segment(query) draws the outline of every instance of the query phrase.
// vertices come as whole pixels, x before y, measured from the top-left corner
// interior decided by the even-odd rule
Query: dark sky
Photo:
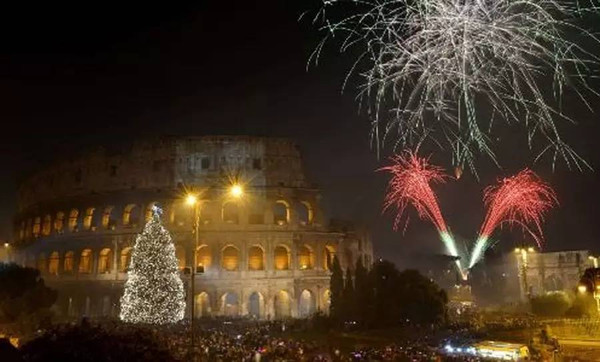
[[[303,149],[310,177],[322,187],[330,216],[357,220],[370,226],[377,254],[405,265],[414,255],[441,252],[442,248],[431,225],[421,221],[411,211],[411,221],[405,233],[392,231],[391,217],[380,216],[386,177],[373,171],[382,165],[370,147],[368,119],[355,102],[352,82],[343,95],[340,88],[351,63],[351,56],[338,54],[333,47],[326,53],[318,67],[306,68],[307,60],[321,37],[308,21],[299,22],[298,17],[303,11],[316,9],[318,1],[261,0],[257,1],[195,1],[178,5],[147,2],[142,5],[113,6],[103,2],[64,6],[53,4],[42,7],[28,3],[1,10],[0,85],[0,115],[4,129],[0,134],[0,238],[9,238],[18,177],[64,154],[81,152],[90,147],[124,141],[138,137],[160,135],[240,134],[289,136],[297,140]],[[560,208],[550,213],[545,229],[548,250],[590,248],[600,251],[600,224],[597,214],[600,196],[597,173],[569,170],[561,164],[553,173],[548,159],[532,166],[533,157],[517,127],[501,133],[497,142],[502,170],[485,162],[480,163],[480,181],[466,173],[460,180],[436,187],[449,225],[456,234],[465,239],[473,239],[483,218],[482,189],[497,178],[530,166],[554,186],[561,202]],[[598,170],[600,164],[598,114],[587,112],[576,102],[567,101],[577,125],[564,127],[566,140]],[[509,249],[522,242],[521,232],[498,232],[498,249]],[[451,170],[448,156],[437,151],[432,160]]]

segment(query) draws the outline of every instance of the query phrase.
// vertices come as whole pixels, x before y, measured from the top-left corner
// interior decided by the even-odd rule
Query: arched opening
[[[56,217],[54,221],[54,228],[57,233],[62,233],[64,229],[64,220],[65,216],[64,212],[57,212]]]
[[[80,259],[79,262],[79,273],[86,274],[88,274],[92,272],[92,253],[91,249],[84,249],[81,253]]]
[[[249,297],[248,302],[248,313],[249,317],[256,319],[260,319],[264,317],[264,298],[262,294],[257,292],[253,292]]]
[[[132,248],[130,247],[126,247],[121,250],[120,257],[120,266],[119,268],[120,272],[127,272],[130,265],[132,252]]]
[[[288,270],[289,268],[289,263],[290,259],[289,250],[285,247],[280,245],[274,248],[274,266],[276,270]]]
[[[102,227],[105,229],[110,230],[114,230],[116,226],[116,222],[112,216],[113,211],[114,207],[112,206],[107,206],[106,208],[105,206],[102,216]]]
[[[91,207],[90,207],[86,209],[85,214],[83,220],[83,226],[84,230],[90,230],[95,229],[95,225],[93,225],[93,219],[95,208]]]
[[[204,200],[201,202],[199,218],[201,224],[210,224],[212,221],[212,213],[214,205],[213,201]]]
[[[202,267],[205,271],[212,266],[212,255],[211,248],[207,245],[203,245],[199,247],[198,248],[196,252],[196,261],[197,267]]]
[[[44,220],[42,228],[42,235],[46,236],[50,235],[52,228],[52,220],[50,215],[46,215],[44,218]]]
[[[145,215],[144,219],[146,223],[152,219],[154,214],[154,207],[157,206],[157,202],[152,202],[148,204],[145,211]]]
[[[36,267],[40,272],[40,273],[44,273],[48,270],[46,269],[47,265],[47,262],[46,257],[44,253],[43,253],[39,255],[37,260]]]
[[[229,317],[234,317],[239,315],[239,299],[237,293],[229,292],[224,294],[221,298],[221,315]]]
[[[324,247],[323,254],[323,269],[327,270],[331,270],[331,265],[332,267],[333,260],[336,254],[335,248],[332,246],[328,245]]]
[[[74,260],[74,253],[73,251],[69,251],[65,253],[64,257],[63,268],[63,272],[67,273],[71,273],[73,272]]]
[[[50,254],[48,266],[48,273],[52,275],[58,275],[60,259],[59,261],[59,253],[55,251]]]
[[[238,205],[234,202],[227,202],[223,205],[222,214],[222,218],[223,222],[230,224],[238,224],[239,222],[239,210]]]
[[[289,204],[283,200],[279,200],[275,202],[273,209],[274,223],[278,225],[284,225],[289,223],[290,219],[290,211]]]
[[[228,246],[223,249],[222,254],[222,268],[228,271],[233,271],[238,270],[239,266],[239,250],[232,246]]]
[[[69,231],[74,232],[78,231],[78,221],[79,211],[76,209],[72,209],[69,214],[68,226],[69,230]]]
[[[195,298],[195,316],[198,318],[210,316],[212,310],[211,308],[209,296],[206,292],[202,292],[198,294],[197,294]]]
[[[39,237],[41,229],[41,218],[39,217],[35,217],[34,220],[32,231],[33,236],[35,237]]]
[[[329,289],[326,289],[323,293],[323,306],[324,310],[323,311],[327,314],[329,314],[330,307],[331,301],[331,293]]]
[[[306,289],[302,291],[299,299],[298,312],[299,318],[306,318],[314,314],[315,310],[315,299],[312,292]]]
[[[136,227],[138,222],[140,218],[139,212],[139,208],[137,205],[133,204],[129,204],[124,208],[123,215],[123,225],[126,226]]]
[[[100,251],[99,255],[98,264],[98,273],[110,273],[112,269],[112,253],[111,249],[107,248],[105,248]]]
[[[20,225],[19,234],[19,239],[22,240],[25,238],[25,221],[22,221]]]
[[[248,255],[248,269],[251,270],[264,270],[264,254],[263,249],[259,246],[253,246],[249,248]]]
[[[310,203],[305,201],[301,201],[298,205],[297,208],[297,212],[299,223],[304,226],[312,224],[314,215],[313,216],[313,211],[312,207]]]
[[[186,256],[185,249],[181,245],[177,245],[175,248],[176,258],[178,263],[178,267],[180,271],[186,268]]]
[[[275,319],[280,319],[289,318],[291,315],[291,299],[289,293],[286,291],[282,290],[277,292],[274,298],[274,307]]]
[[[28,219],[27,222],[25,230],[25,237],[28,238],[31,236],[32,232],[32,219]]]
[[[303,245],[299,247],[298,252],[298,264],[300,269],[302,270],[306,270],[313,269],[314,262],[314,258],[313,254],[312,249],[305,245]]]

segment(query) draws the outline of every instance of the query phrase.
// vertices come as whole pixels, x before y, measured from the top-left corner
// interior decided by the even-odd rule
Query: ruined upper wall
[[[299,150],[296,144],[289,139],[242,136],[204,136],[202,137],[175,137],[133,142],[127,147],[118,152],[99,149],[80,156],[75,156],[68,160],[62,160],[33,174],[20,185],[18,199],[19,212],[39,203],[75,196],[127,190],[139,190],[150,189],[173,190],[186,185],[193,185],[197,187],[218,187],[232,178],[239,178],[252,187],[281,187],[304,188],[311,187],[306,179]]]

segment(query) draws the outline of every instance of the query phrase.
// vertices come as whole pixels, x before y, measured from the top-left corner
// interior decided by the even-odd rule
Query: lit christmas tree
[[[142,233],[138,235],[134,247],[130,266],[124,292],[121,301],[120,319],[125,322],[136,323],[165,324],[177,322],[183,319],[186,305],[183,284],[179,274],[174,244],[169,233],[162,225],[160,220],[159,209],[155,207],[152,219],[146,224]]]

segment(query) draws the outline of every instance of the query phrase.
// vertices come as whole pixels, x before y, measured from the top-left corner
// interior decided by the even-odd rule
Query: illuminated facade
[[[184,283],[189,287],[191,268],[196,260],[198,272],[194,298],[188,293],[188,307],[195,302],[197,316],[248,316],[265,319],[307,316],[317,311],[328,312],[330,264],[334,255],[338,257],[343,268],[352,267],[360,257],[369,266],[372,261],[372,247],[369,238],[346,227],[332,227],[320,208],[320,192],[306,179],[298,147],[288,139],[235,136],[206,136],[136,142],[118,151],[100,150],[56,164],[33,175],[19,186],[19,211],[15,218],[15,259],[22,264],[38,268],[49,285],[59,290],[57,312],[64,316],[116,317],[135,238],[156,205],[162,207],[164,224],[173,236]],[[193,209],[184,202],[189,191],[198,195],[199,242],[197,249],[193,232]],[[231,194],[231,184],[239,184],[243,189],[243,193]]]

